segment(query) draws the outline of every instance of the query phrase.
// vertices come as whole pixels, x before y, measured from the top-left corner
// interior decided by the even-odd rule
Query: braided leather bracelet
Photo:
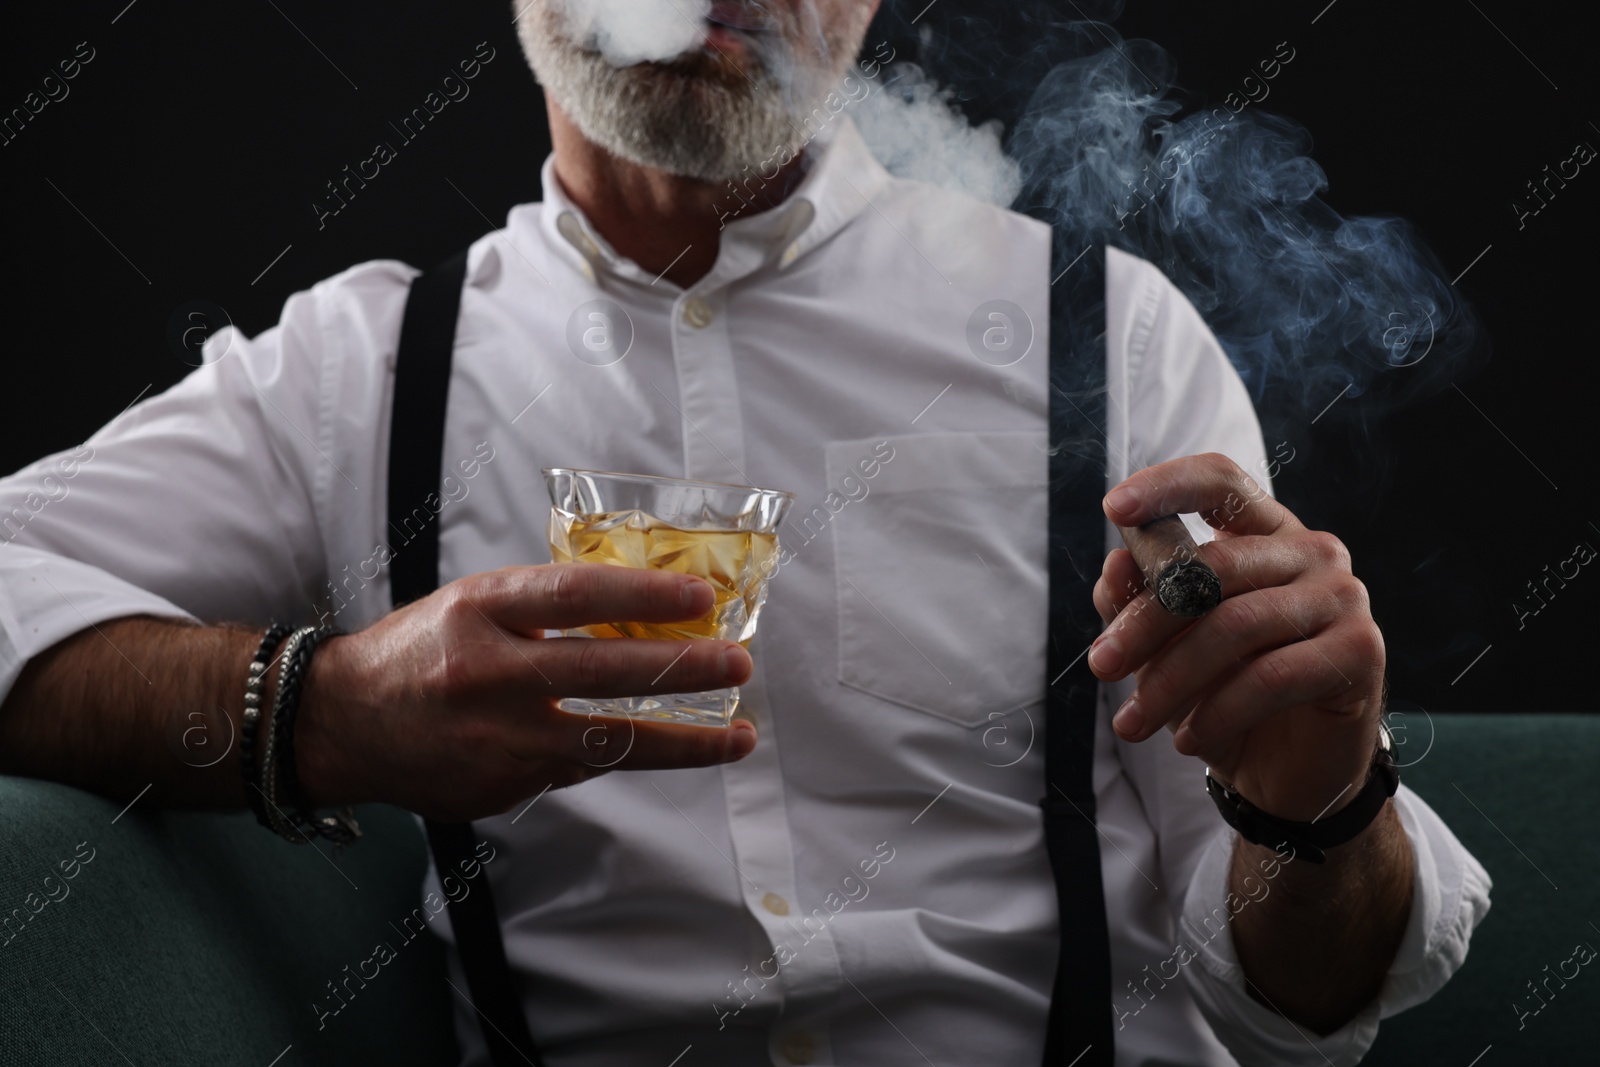
[[[291,703],[297,702],[300,673],[295,666],[299,660],[297,653],[307,636],[315,632],[313,626],[295,630],[288,638],[281,652],[278,679],[269,731],[266,737],[259,773],[258,788],[264,798],[269,828],[287,840],[294,842],[310,841],[309,837],[299,830],[283,809],[284,798],[279,795],[280,774],[278,769],[286,728],[284,711],[286,695],[291,697]],[[291,691],[291,675],[294,679]]]
[[[293,626],[276,622],[266,630],[248,670],[240,737],[241,768],[247,800],[259,823],[270,828],[265,799],[256,782],[256,741],[262,713],[262,693],[265,677],[273,651],[292,632]]]
[[[276,792],[289,806],[292,821],[337,844],[347,844],[361,836],[353,811],[348,807],[332,815],[319,817],[314,814],[299,779],[295,758],[294,729],[298,714],[301,693],[313,654],[323,641],[343,632],[335,628],[327,627],[307,634],[296,650],[287,690],[281,690],[275,705],[275,723],[280,714],[282,722],[280,772],[281,778]]]
[[[312,838],[303,827],[338,844],[346,844],[361,835],[350,807],[332,816],[318,818],[308,810],[294,763],[293,731],[304,681],[312,655],[321,642],[341,632],[333,628],[306,627],[294,632],[285,644],[274,703],[271,730],[262,762],[260,787],[265,799],[270,827],[287,840],[297,843],[309,842]]]

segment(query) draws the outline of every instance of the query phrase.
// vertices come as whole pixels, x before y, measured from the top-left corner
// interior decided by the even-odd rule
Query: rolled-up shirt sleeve
[[[209,338],[203,353],[206,363],[168,390],[133,405],[79,446],[44,458],[0,480],[0,700],[7,694],[28,659],[63,639],[111,619],[136,615],[248,622],[309,617],[325,567],[316,514],[329,480],[356,475],[338,470],[325,414],[325,360],[314,290],[289,299],[279,324],[250,340],[230,326]]]
[[[1115,750],[1154,828],[1173,917],[1172,944],[1190,946],[1183,980],[1199,1012],[1238,1064],[1246,1065],[1355,1065],[1375,1041],[1379,1020],[1421,1003],[1437,992],[1464,961],[1471,933],[1488,909],[1491,883],[1487,873],[1420,796],[1402,785],[1394,800],[1414,854],[1413,904],[1406,932],[1378,998],[1334,1034],[1314,1035],[1251,996],[1230,937],[1227,870],[1237,836],[1222,820],[1200,784],[1201,764],[1177,753],[1164,734],[1138,745],[1115,739]],[[1108,323],[1110,483],[1141,467],[1194,453],[1219,452],[1230,457],[1268,489],[1276,469],[1295,460],[1287,441],[1273,447],[1269,461],[1248,394],[1211,331],[1181,293],[1151,264],[1114,252],[1108,256],[1108,284],[1123,295],[1108,304],[1118,312]],[[1132,689],[1127,682],[1103,687],[1102,714],[1106,720]],[[1210,529],[1186,516],[1198,540],[1210,539]],[[1120,543],[1108,527],[1108,546]]]
[[[1215,1032],[1241,1065],[1353,1065],[1359,1063],[1375,1041],[1380,1020],[1421,1003],[1438,991],[1465,960],[1472,931],[1488,910],[1491,882],[1484,868],[1462,845],[1436,813],[1416,794],[1402,785],[1394,801],[1414,854],[1413,902],[1408,925],[1378,997],[1341,1028],[1327,1035],[1316,1035],[1251,997],[1232,942],[1230,925],[1215,916],[1229,916],[1227,873],[1237,835],[1230,831],[1216,835],[1203,854],[1184,902],[1184,923],[1209,937],[1186,970],[1190,992]]]

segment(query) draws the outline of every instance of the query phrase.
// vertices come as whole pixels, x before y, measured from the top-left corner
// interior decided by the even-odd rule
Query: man
[[[857,0],[716,5],[675,59],[619,66],[603,10],[531,0],[517,25],[547,96],[555,151],[544,172],[545,198],[471,246],[448,397],[440,526],[443,589],[390,612],[387,567],[408,536],[383,520],[395,348],[412,269],[392,261],[361,265],[288,300],[280,325],[249,341],[229,331],[210,342],[210,364],[96,434],[64,497],[2,549],[0,770],[62,779],[116,796],[237,805],[245,800],[234,761],[199,771],[171,759],[164,740],[172,715],[216,706],[238,719],[243,676],[263,629],[216,619],[333,621],[345,629],[311,659],[294,738],[302,782],[319,805],[390,801],[436,819],[470,819],[499,856],[487,869],[531,1030],[551,1066],[667,1062],[687,1045],[718,1063],[1038,1063],[1056,958],[1057,904],[1040,830],[1041,747],[1031,745],[1045,665],[1047,377],[1042,348],[1002,367],[974,355],[965,333],[975,308],[998,298],[1047,323],[1049,232],[1037,222],[883,172],[847,118],[816,105],[849,72],[876,4]],[[1193,628],[1153,607],[1125,550],[1108,554],[1094,600],[1109,626],[1088,657],[1104,685],[1094,771],[1120,1064],[1356,1063],[1381,1017],[1426,999],[1455,971],[1488,904],[1488,876],[1422,801],[1404,788],[1320,865],[1235,837],[1200,792],[1205,767],[1262,810],[1296,823],[1335,817],[1368,782],[1382,709],[1384,646],[1340,542],[1305,528],[1258,487],[1266,453],[1243,387],[1193,308],[1151,266],[1114,251],[1107,256],[1108,519],[1129,526],[1171,512],[1212,514],[1222,533],[1205,549],[1229,598]],[[800,501],[752,657],[733,642],[578,641],[543,634],[586,622],[693,618],[711,607],[705,583],[666,573],[548,565],[539,468],[556,464],[789,488]],[[740,684],[749,710],[727,729],[637,722],[624,743],[597,753],[591,721],[556,710],[556,698],[696,691]],[[11,514],[58,458],[0,482],[0,513]],[[476,1018],[457,1005],[467,1063],[486,1062]]]

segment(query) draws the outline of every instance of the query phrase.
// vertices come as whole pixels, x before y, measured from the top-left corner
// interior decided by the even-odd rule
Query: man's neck
[[[587,139],[553,103],[548,106],[554,154],[554,173],[565,195],[585,214],[593,228],[621,255],[685,290],[709,273],[716,262],[730,194],[726,185],[678,176],[623,160]],[[764,186],[768,192],[749,203],[739,202],[741,217],[765,211],[780,204],[796,182],[800,160],[799,155]]]

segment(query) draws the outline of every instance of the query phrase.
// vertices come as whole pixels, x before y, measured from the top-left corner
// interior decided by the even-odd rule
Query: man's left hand
[[[1338,537],[1306,528],[1230,459],[1217,453],[1182,458],[1141,470],[1110,491],[1103,504],[1108,517],[1118,526],[1136,526],[1168,514],[1197,513],[1219,532],[1198,553],[1220,576],[1225,600],[1199,620],[1175,617],[1156,602],[1127,549],[1110,552],[1094,591],[1095,605],[1109,625],[1089,651],[1089,667],[1105,682],[1135,675],[1137,688],[1113,719],[1114,728],[1126,741],[1144,741],[1167,725],[1179,752],[1203,759],[1217,777],[1262,810],[1285,820],[1308,821],[1334,813],[1354,799],[1367,777],[1382,709],[1385,650],[1363,583],[1352,575],[1350,555]]]

